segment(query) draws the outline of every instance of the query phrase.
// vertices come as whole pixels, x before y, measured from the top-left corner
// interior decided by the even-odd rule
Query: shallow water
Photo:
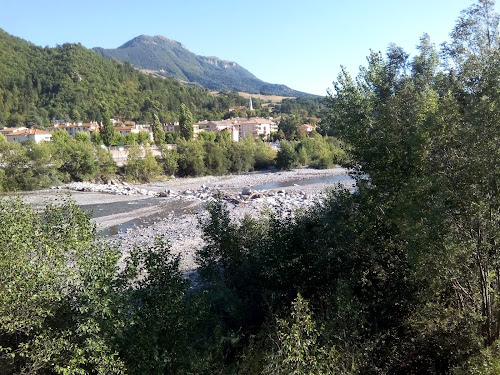
[[[318,184],[333,184],[337,183],[341,181],[349,181],[353,180],[349,175],[345,174],[339,174],[341,175],[327,176],[308,179],[303,179],[291,180],[280,182],[276,182],[258,185],[251,186],[251,189],[259,191],[262,190],[276,189],[285,187],[296,186],[296,185],[301,186],[311,185]]]
[[[149,198],[132,200],[112,202],[99,204],[86,204],[81,206],[83,210],[92,213],[92,218],[96,220],[101,229],[100,234],[106,237],[124,233],[133,228],[152,225],[156,222],[171,217],[177,217],[182,215],[195,213],[202,209],[203,205],[200,201],[196,200],[190,201],[174,198]],[[352,178],[346,174],[339,174],[341,175],[326,176],[308,179],[300,179],[277,182],[251,186],[252,190],[265,190],[276,189],[298,185],[301,186],[319,184],[329,184],[333,185],[342,181],[352,181]]]
[[[198,201],[188,201],[171,198],[152,198],[129,201],[117,202],[101,204],[93,204],[81,206],[84,211],[92,212],[92,217],[102,224],[97,225],[104,228],[99,232],[103,236],[111,236],[126,232],[128,229],[135,228],[139,226],[148,226],[169,217],[195,213],[200,209],[200,205]],[[110,220],[115,221],[120,214],[126,214],[130,212],[130,219],[129,217],[114,225],[107,225],[105,219],[108,215]],[[134,217],[134,211],[141,210],[138,215]]]

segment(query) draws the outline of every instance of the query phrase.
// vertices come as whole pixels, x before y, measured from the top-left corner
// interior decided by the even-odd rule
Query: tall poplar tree
[[[194,131],[193,130],[193,124],[196,122],[192,114],[186,105],[183,102],[180,107],[180,114],[179,121],[180,133],[183,138],[187,140],[192,139]]]
[[[164,144],[165,142],[165,133],[163,129],[163,127],[157,115],[155,113],[152,128],[153,134],[153,138],[155,143],[158,147]]]
[[[109,147],[111,145],[115,132],[114,127],[110,120],[110,117],[107,105],[104,101],[99,104],[100,123],[99,132],[104,144]]]

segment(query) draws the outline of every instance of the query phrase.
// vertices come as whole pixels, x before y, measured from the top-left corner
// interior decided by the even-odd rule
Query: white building
[[[164,124],[163,128],[165,132],[169,132],[174,133],[180,132],[180,127],[179,122],[175,122],[168,124]],[[198,138],[200,132],[205,130],[204,125],[208,123],[207,121],[203,121],[196,124],[193,124],[193,138]]]
[[[42,130],[31,128],[33,129],[25,129],[16,131],[6,134],[7,142],[16,142],[20,143],[29,140],[33,140],[36,144],[45,141],[50,141],[52,136],[50,133]]]
[[[153,135],[152,130],[150,125],[136,124],[137,125],[119,126],[115,126],[114,129],[122,135],[124,136],[128,134],[134,133],[137,134],[142,131],[143,132],[147,132],[149,135],[151,140],[153,140]]]
[[[6,128],[0,129],[0,134],[1,134],[5,136],[8,134],[16,132],[27,129],[26,127],[13,127],[9,128]]]
[[[50,132],[60,129],[65,130],[74,138],[78,132],[82,132],[86,133],[90,135],[93,132],[99,130],[99,124],[96,122],[84,123],[81,122],[77,123],[56,123],[52,126],[45,129]]]
[[[248,119],[242,119],[239,125],[239,135],[241,139],[251,134],[253,138],[261,137],[268,140],[271,134],[278,131],[278,124],[271,119],[255,117]]]

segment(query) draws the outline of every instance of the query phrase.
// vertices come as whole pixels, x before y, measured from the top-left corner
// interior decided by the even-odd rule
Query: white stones
[[[66,185],[65,187],[71,190],[86,192],[107,193],[119,195],[132,195],[155,196],[159,196],[159,193],[145,189],[140,189],[129,186],[124,185],[99,184],[95,184],[84,182],[75,182]]]
[[[239,194],[224,192],[221,197],[225,202],[230,203],[235,206],[246,207],[244,211],[252,211],[259,212],[264,207],[281,210],[291,210],[304,207],[310,207],[321,202],[322,193],[307,193],[303,190],[299,191],[291,189],[287,190],[283,189],[264,191],[258,191],[252,190],[249,186],[245,186]],[[213,199],[214,192],[216,191],[205,185],[201,185],[198,189],[190,189],[177,193],[164,186],[152,186],[159,187],[163,190],[157,191],[134,187],[133,185],[116,184],[112,185],[108,184],[95,184],[83,182],[71,183],[64,187],[77,191],[100,192],[118,195],[140,195],[146,197],[161,197],[167,199],[177,199],[183,201],[198,202],[207,202]]]

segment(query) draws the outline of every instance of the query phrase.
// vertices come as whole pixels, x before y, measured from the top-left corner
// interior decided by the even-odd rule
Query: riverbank
[[[247,214],[257,216],[263,208],[278,209],[288,212],[317,203],[321,200],[326,188],[340,185],[348,189],[354,188],[354,181],[347,176],[347,171],[342,168],[319,170],[301,168],[290,171],[278,172],[258,172],[241,175],[219,176],[208,176],[193,178],[173,178],[168,180],[146,184],[127,184],[101,185],[85,183],[75,183],[35,192],[20,193],[21,198],[28,203],[40,207],[48,203],[56,203],[70,194],[72,199],[84,209],[91,207],[94,211],[94,221],[107,237],[112,245],[116,246],[125,254],[135,245],[139,246],[153,243],[154,239],[159,236],[170,242],[174,253],[181,255],[181,269],[188,270],[195,268],[194,257],[195,251],[203,246],[199,224],[199,217],[203,214],[205,206],[214,193],[219,193],[224,199],[233,218],[240,219]],[[263,186],[275,186],[275,188],[254,190]]]

